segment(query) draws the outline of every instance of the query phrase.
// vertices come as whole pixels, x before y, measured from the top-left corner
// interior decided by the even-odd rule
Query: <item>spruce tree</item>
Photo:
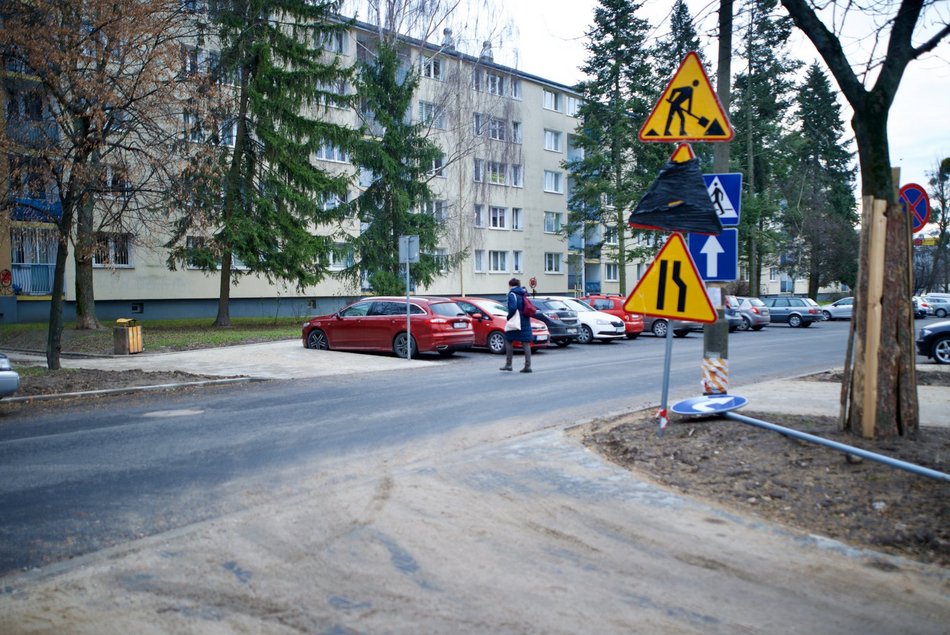
[[[333,147],[336,153],[351,145],[355,132],[331,121],[322,113],[328,101],[344,106],[349,99],[325,88],[347,81],[350,71],[327,46],[348,27],[336,20],[339,0],[222,0],[210,3],[211,42],[220,44],[219,68],[213,69],[218,79],[230,78],[236,85],[220,82],[202,115],[206,118],[203,136],[212,152],[196,151],[187,172],[185,195],[196,204],[175,223],[168,265],[188,263],[220,271],[220,291],[216,326],[229,326],[230,285],[244,275],[260,274],[268,279],[291,282],[302,288],[317,282],[327,275],[333,237],[317,234],[316,228],[339,220],[345,207],[325,210],[327,199],[344,198],[350,174],[331,174],[311,162],[320,147]],[[233,150],[221,146],[228,129],[233,130]],[[198,241],[190,236],[204,233]]]
[[[851,286],[856,283],[859,242],[856,227],[858,222],[854,192],[855,169],[852,164],[853,157],[843,143],[844,126],[836,96],[827,77],[816,63],[809,67],[796,97],[798,129],[790,135],[787,143],[793,150],[792,168],[784,184],[787,203],[783,217],[783,226],[788,237],[785,252],[798,255],[809,281],[809,296],[815,297],[819,288],[837,280]]]
[[[670,150],[668,146],[642,143],[637,138],[639,128],[649,115],[661,88],[657,83],[647,41],[651,28],[647,20],[636,16],[643,4],[624,0],[602,0],[594,13],[594,23],[588,33],[588,57],[582,69],[591,78],[577,86],[584,101],[578,114],[581,121],[574,144],[585,153],[582,159],[568,161],[565,165],[572,173],[574,187],[571,193],[567,232],[588,231],[598,224],[616,229],[621,294],[626,294],[626,263],[631,254],[628,250],[627,216],[655,176]]]
[[[399,52],[397,41],[379,40],[374,50],[367,53],[359,66],[359,88],[361,111],[366,119],[367,134],[354,146],[352,158],[368,181],[361,184],[365,189],[349,204],[360,220],[362,229],[358,236],[349,239],[355,261],[341,275],[357,281],[365,274],[374,293],[386,295],[402,294],[406,291],[405,276],[399,262],[398,249],[400,235],[419,236],[420,260],[409,267],[411,284],[429,285],[444,264],[434,256],[443,229],[443,221],[431,213],[425,213],[426,204],[433,202],[428,181],[443,168],[443,151],[426,136],[428,122],[412,123],[412,99],[419,81],[418,70]]]

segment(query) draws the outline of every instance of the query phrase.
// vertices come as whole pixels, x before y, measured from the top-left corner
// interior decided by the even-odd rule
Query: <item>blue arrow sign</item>
[[[732,281],[738,278],[738,230],[734,228],[726,228],[717,236],[698,234],[690,234],[688,238],[688,248],[700,275],[705,281]]]
[[[683,415],[710,415],[725,412],[739,408],[747,404],[748,400],[744,397],[736,395],[707,395],[700,397],[692,398],[675,403],[671,407],[672,412]]]
[[[740,217],[742,173],[724,173],[722,174],[703,174],[704,181],[711,200],[719,216],[720,221],[723,226],[738,226]]]

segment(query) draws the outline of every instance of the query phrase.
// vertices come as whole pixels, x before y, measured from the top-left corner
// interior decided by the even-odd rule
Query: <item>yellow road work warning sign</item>
[[[717,313],[710,300],[704,284],[693,261],[682,235],[674,232],[669,238],[625,302],[624,307],[628,312],[672,319],[681,319],[713,324],[717,319]]]
[[[641,128],[638,137],[642,141],[664,142],[681,141],[725,142],[733,139],[734,132],[696,52],[690,52],[686,56]]]

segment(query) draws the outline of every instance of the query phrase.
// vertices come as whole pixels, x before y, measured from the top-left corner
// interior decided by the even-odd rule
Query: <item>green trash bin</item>
[[[118,355],[128,355],[142,352],[143,348],[142,333],[142,326],[138,325],[136,320],[131,318],[121,318],[116,321],[116,325],[113,330],[114,348],[114,353]]]

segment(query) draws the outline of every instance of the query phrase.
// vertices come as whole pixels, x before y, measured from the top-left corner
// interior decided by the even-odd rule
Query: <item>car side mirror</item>
[[[343,318],[342,312],[340,311],[339,311],[334,314],[335,316],[338,320],[342,320]]]

